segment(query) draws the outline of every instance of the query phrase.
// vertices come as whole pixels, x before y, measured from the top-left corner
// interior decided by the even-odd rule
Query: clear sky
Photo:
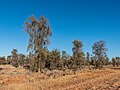
[[[108,50],[108,55],[110,58],[114,56],[120,56],[120,0],[1,0],[0,3],[0,56],[9,55],[11,51],[14,47],[18,49],[19,53],[23,53],[26,54],[26,52],[28,41],[28,35],[23,31],[22,27],[24,23],[24,22],[29,16],[34,15],[39,19],[39,16],[43,15],[44,16],[48,18],[52,28],[53,35],[51,39],[51,43],[49,47],[50,50],[57,48],[61,50],[65,50],[69,53],[72,53],[72,41],[76,39],[82,40],[84,45],[83,50],[83,51],[87,52],[87,51],[91,52],[93,43],[99,40],[105,40],[109,51]]]

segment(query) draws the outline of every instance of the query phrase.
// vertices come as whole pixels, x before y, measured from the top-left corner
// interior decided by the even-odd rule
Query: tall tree
[[[33,53],[36,57],[36,63],[38,64],[37,67],[39,72],[43,71],[42,70],[42,63],[44,60],[43,56],[46,51],[45,50],[47,49],[44,49],[48,47],[47,46],[50,42],[50,40],[49,39],[52,34],[50,27],[49,23],[48,25],[48,20],[43,17],[43,16],[38,20],[33,16],[31,16],[25,23],[24,27],[26,31],[29,35],[30,36],[28,48],[28,51]]]
[[[82,61],[84,58],[84,52],[83,54],[82,49],[83,45],[82,42],[78,40],[74,40],[73,43],[73,48],[72,49],[74,62],[74,69],[80,68],[81,70],[82,66]]]
[[[86,62],[89,69],[90,69],[90,54],[91,53],[87,52],[86,57]]]
[[[118,67],[120,63],[120,57],[115,57],[116,63],[117,68]]]
[[[92,47],[93,53],[95,57],[96,61],[95,63],[95,67],[101,69],[99,68],[103,67],[103,63],[104,64],[102,57],[103,58],[107,56],[106,53],[107,50],[105,41],[101,40],[99,41],[94,43],[94,45]]]
[[[13,49],[13,51],[11,51],[12,57],[12,65],[16,67],[18,67],[18,52],[17,54],[18,50],[17,49]]]
[[[116,59],[114,58],[112,58],[112,63],[115,68],[116,65]]]

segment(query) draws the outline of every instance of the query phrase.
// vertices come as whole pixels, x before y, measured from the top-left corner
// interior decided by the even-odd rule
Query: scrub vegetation
[[[92,53],[88,52],[87,53],[83,52],[84,45],[80,39],[72,41],[73,47],[71,47],[72,53],[73,51],[72,55],[71,55],[64,50],[62,51],[58,50],[60,49],[55,49],[51,51],[47,48],[50,43],[50,37],[51,37],[53,33],[51,29],[51,27],[48,21],[49,20],[42,16],[38,19],[34,16],[30,16],[25,22],[23,26],[23,27],[25,31],[29,36],[28,46],[27,49],[29,53],[28,55],[24,55],[23,53],[18,53],[18,49],[14,49],[11,51],[11,55],[5,57],[0,57],[0,90],[58,90],[110,90],[119,90],[120,88],[120,57],[113,57],[111,61],[107,55],[107,53],[108,49],[105,41],[103,40],[95,41],[95,43],[93,43],[92,49]]]

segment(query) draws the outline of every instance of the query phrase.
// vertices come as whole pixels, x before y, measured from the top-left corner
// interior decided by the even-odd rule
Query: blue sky
[[[2,0],[0,3],[0,52],[0,56],[9,55],[11,51],[13,48],[17,48],[19,52],[19,53],[23,53],[26,54],[26,52],[28,41],[28,35],[23,31],[22,27],[24,23],[24,22],[29,16],[34,15],[39,19],[41,15],[46,17],[48,18],[52,28],[53,35],[51,39],[51,43],[49,47],[50,50],[57,48],[61,50],[65,50],[69,53],[71,54],[72,52],[71,47],[72,49],[72,41],[76,39],[83,41],[84,47],[83,46],[83,51],[87,52],[87,51],[91,52],[93,43],[99,40],[105,40],[107,45],[108,50],[108,55],[110,58],[114,56],[120,56],[120,35],[119,37],[120,31],[120,1],[118,0]]]

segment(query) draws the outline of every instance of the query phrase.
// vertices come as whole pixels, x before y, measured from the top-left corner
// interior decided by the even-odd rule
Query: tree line
[[[95,42],[92,47],[92,56],[89,52],[85,53],[83,51],[83,45],[82,41],[78,40],[75,40],[71,43],[73,44],[72,51],[73,52],[72,55],[70,55],[65,51],[60,52],[60,50],[56,49],[49,51],[47,47],[50,43],[50,38],[52,35],[52,31],[49,23],[47,19],[42,16],[41,15],[40,19],[36,19],[36,17],[32,16],[26,20],[26,21],[23,28],[29,36],[29,41],[27,50],[29,53],[28,55],[20,54],[19,55],[17,49],[13,49],[10,56],[7,56],[7,58],[3,57],[0,57],[0,64],[11,64],[16,67],[22,66],[32,71],[33,72],[41,72],[46,68],[50,70],[59,69],[57,70],[62,70],[71,69],[74,71],[83,69],[87,67],[89,69],[93,68],[96,69],[100,69],[104,67],[102,66],[114,64],[112,65],[115,66],[119,66],[120,64],[120,57],[118,57],[112,58],[112,61],[110,61],[107,55],[107,52],[108,50],[106,46],[106,42],[102,40]]]

